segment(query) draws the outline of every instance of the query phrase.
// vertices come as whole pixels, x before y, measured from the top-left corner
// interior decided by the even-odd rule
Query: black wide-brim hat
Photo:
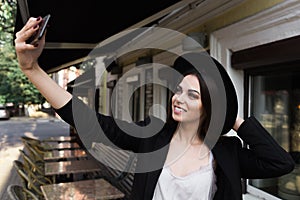
[[[236,91],[232,81],[224,67],[215,59],[205,52],[190,52],[181,55],[176,59],[172,67],[177,70],[180,74],[184,76],[193,72],[196,72],[200,74],[209,90],[211,101],[211,105],[212,117],[214,114],[216,121],[213,116],[210,121],[212,126],[217,125],[221,126],[220,123],[223,123],[221,134],[225,134],[229,132],[233,127],[236,120],[238,110],[238,106],[237,97]],[[178,81],[181,78],[174,78]],[[216,109],[212,109],[215,105]]]

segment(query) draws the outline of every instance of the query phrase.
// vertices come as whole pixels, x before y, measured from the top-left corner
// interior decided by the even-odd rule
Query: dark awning
[[[18,0],[18,10],[15,28],[15,32],[19,30],[23,25],[21,14],[29,12],[29,15],[34,17],[43,16],[47,14],[51,14],[50,26],[47,31],[46,46],[39,60],[40,64],[45,71],[49,72],[53,72],[64,64],[87,55],[96,44],[130,27],[137,28],[151,25],[174,10],[187,3],[186,1],[174,0],[133,1],[112,1],[90,0],[81,1],[71,0]]]

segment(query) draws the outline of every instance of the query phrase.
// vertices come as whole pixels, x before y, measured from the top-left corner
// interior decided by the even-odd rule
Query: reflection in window
[[[292,73],[288,74],[280,73],[282,74],[268,75],[262,75],[252,76],[251,82],[252,86],[252,94],[251,99],[252,105],[251,110],[251,114],[255,116],[270,133],[277,142],[286,150],[291,153],[297,164],[296,169],[291,173],[282,177],[267,179],[254,179],[249,181],[250,185],[254,186],[275,196],[285,199],[300,199],[300,170],[299,166],[300,142],[300,81],[299,83],[300,73]]]

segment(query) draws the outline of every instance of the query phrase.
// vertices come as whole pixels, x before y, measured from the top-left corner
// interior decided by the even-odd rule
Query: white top
[[[212,200],[217,189],[216,182],[216,176],[214,172],[213,165],[213,155],[210,151],[210,157],[209,164],[205,166],[200,167],[200,169],[187,175],[183,177],[177,176],[173,174],[169,166],[163,167],[162,171],[156,186],[154,193],[153,200]]]

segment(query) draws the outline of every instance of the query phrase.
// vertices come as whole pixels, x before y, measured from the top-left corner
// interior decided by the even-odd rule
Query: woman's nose
[[[184,102],[184,98],[185,98],[183,93],[179,94],[178,93],[176,100],[178,103],[183,103]]]

